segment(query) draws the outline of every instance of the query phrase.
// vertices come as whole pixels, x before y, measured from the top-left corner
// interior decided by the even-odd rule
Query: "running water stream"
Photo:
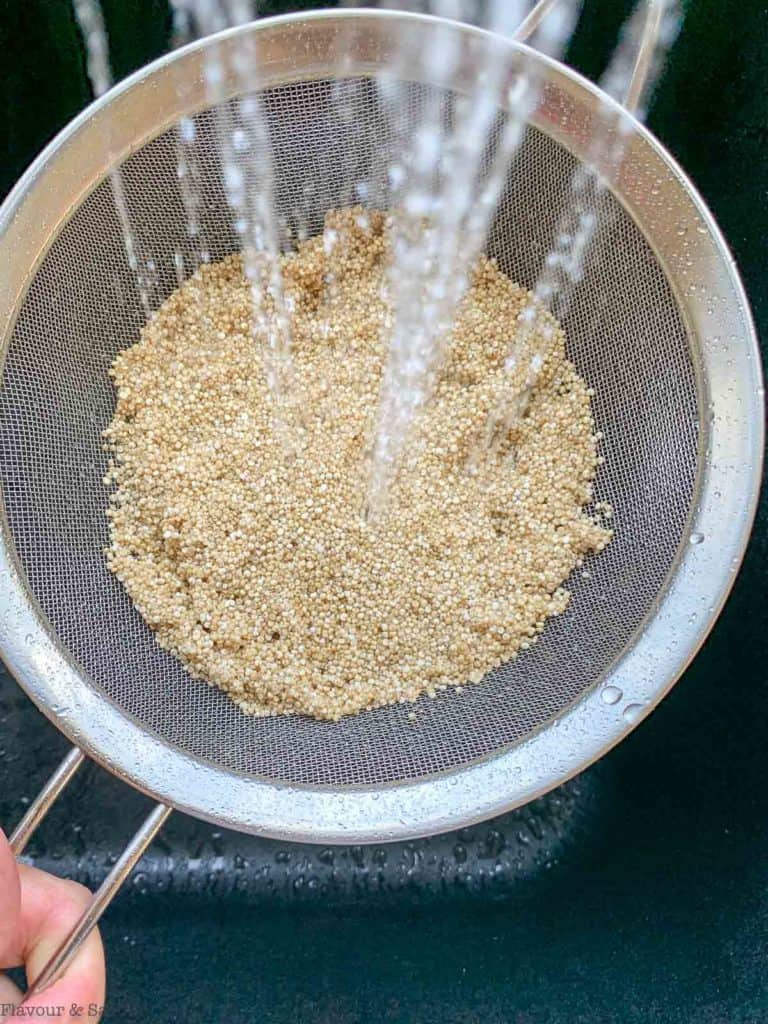
[[[402,157],[389,167],[393,223],[392,252],[388,275],[388,291],[393,318],[373,443],[366,514],[369,519],[380,515],[419,413],[432,394],[444,356],[456,310],[468,286],[470,270],[483,249],[511,161],[523,137],[525,124],[538,97],[539,83],[525,71],[523,61],[510,83],[508,63],[501,58],[473,70],[474,89],[451,102],[447,94],[432,89],[409,138],[402,139]],[[397,63],[378,79],[379,93],[392,121],[397,123],[408,100],[407,64],[418,57],[408,49],[414,44],[405,36]],[[463,57],[459,37],[449,23],[437,27],[435,44],[422,58],[434,78],[455,71]],[[487,6],[483,26],[503,37],[512,35],[522,22],[530,6],[518,0],[495,0]],[[579,6],[570,2],[547,22],[541,48],[559,57],[571,34]],[[467,15],[470,6],[460,0],[437,0],[430,11],[453,21]],[[508,116],[500,122],[499,107],[507,108]]]
[[[99,98],[111,88],[113,82],[109,59],[109,44],[99,0],[74,0],[74,13],[84,41],[87,59],[86,64],[88,76],[95,98]],[[120,224],[127,261],[133,273],[142,307],[146,317],[150,316],[155,283],[155,267],[142,257],[136,233],[132,225],[121,170],[117,168],[110,172],[109,179]]]
[[[202,189],[198,151],[198,138],[197,127],[194,117],[184,116],[179,121],[176,133],[176,149],[177,175],[186,218],[186,230],[193,248],[195,267],[202,263],[210,262],[211,254],[201,220],[201,205]],[[176,49],[191,42],[195,37],[191,5],[187,0],[170,0],[172,15],[172,46]],[[178,95],[184,102],[189,90],[189,84],[185,75],[180,73],[177,86]],[[184,261],[182,252],[177,252],[174,257],[179,285],[184,281]]]
[[[229,67],[225,49],[218,43],[205,48],[204,71],[208,101],[217,113],[218,141],[224,182],[235,232],[241,240],[244,270],[251,286],[254,339],[263,353],[265,372],[275,409],[275,422],[282,441],[289,451],[296,441],[295,402],[291,348],[290,309],[282,284],[280,235],[275,206],[273,155],[266,115],[258,88],[259,53],[256,35],[245,32],[233,49]],[[255,0],[173,0],[174,24],[183,39],[195,34],[205,36],[255,20],[258,12]],[[183,174],[188,194],[185,204],[190,225],[198,230],[199,193],[193,175]],[[193,141],[196,133],[194,118],[184,118],[179,133]],[[236,96],[230,100],[226,93],[227,82],[235,82]]]
[[[486,60],[473,69],[471,91],[454,95],[432,88],[415,107],[406,68],[419,60],[435,78],[450,75],[467,56],[449,19],[472,21],[506,39],[532,36],[533,46],[560,58],[579,15],[579,0],[545,0],[532,6],[525,0],[435,0],[418,8],[449,20],[436,28],[435,45],[425,53],[414,53],[414,35],[404,31],[395,60],[373,83],[394,143],[386,167],[391,227],[391,257],[385,285],[392,312],[386,359],[369,458],[365,517],[374,519],[385,508],[391,484],[418,430],[419,413],[430,399],[443,362],[456,310],[468,286],[471,269],[481,252],[512,162],[542,87],[522,60],[510,70],[508,59]],[[277,430],[289,451],[296,440],[297,406],[291,349],[291,308],[281,283],[281,229],[275,207],[275,170],[267,117],[258,87],[258,36],[246,31],[232,48],[213,43],[204,50],[204,74],[209,105],[216,110],[219,156],[234,232],[239,239],[252,296],[254,340],[264,354],[265,375],[273,398]],[[479,433],[467,467],[475,473],[526,409],[546,352],[530,352],[531,332],[542,307],[562,318],[594,240],[605,189],[620,165],[632,122],[612,109],[592,142],[589,160],[573,174],[568,205],[561,215],[550,250],[511,340],[506,366],[511,378]],[[650,0],[637,6],[601,84],[609,95],[629,103],[641,115],[650,90],[680,22],[678,0]],[[171,0],[174,46],[253,20],[258,15],[256,0]],[[212,259],[202,222],[197,119],[187,115],[178,122],[177,174],[196,266]],[[86,43],[89,76],[97,97],[112,85],[105,28],[98,0],[74,0],[74,9]],[[153,268],[141,258],[119,169],[110,176],[127,255],[147,317],[155,299]],[[359,167],[352,158],[342,169],[345,199],[365,205],[378,190],[376,167]],[[346,76],[342,57],[334,95],[340,118],[353,127],[366,90]],[[185,278],[183,253],[173,255],[178,282]],[[325,247],[329,253],[339,240],[326,230]],[[521,377],[518,359],[523,351],[528,362]],[[185,81],[177,84],[184,100]],[[335,287],[331,275],[323,287]]]
[[[670,48],[679,31],[681,16],[678,0],[653,0],[637,6],[623,29],[620,41],[600,82],[602,90],[625,108],[615,108],[604,102],[599,128],[592,137],[586,162],[578,166],[571,179],[569,200],[558,221],[552,246],[544,261],[529,301],[522,311],[505,366],[510,382],[502,392],[487,419],[470,454],[468,470],[475,473],[486,459],[495,456],[508,433],[526,413],[532,392],[544,363],[545,352],[535,352],[525,368],[518,367],[518,357],[525,349],[537,322],[540,309],[549,309],[559,321],[565,316],[575,287],[583,279],[585,267],[600,219],[605,217],[604,197],[611,182],[617,178],[634,125],[625,110],[642,120],[645,116],[647,103]],[[515,370],[524,372],[516,375],[517,386],[511,384]]]

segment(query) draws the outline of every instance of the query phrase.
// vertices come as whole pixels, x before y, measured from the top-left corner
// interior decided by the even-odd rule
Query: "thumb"
[[[20,928],[21,900],[21,892],[19,874],[15,858],[5,835],[0,828],[0,968],[20,965],[20,960],[17,939]]]

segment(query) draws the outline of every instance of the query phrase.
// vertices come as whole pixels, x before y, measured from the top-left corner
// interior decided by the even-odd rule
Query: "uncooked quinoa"
[[[105,438],[111,457],[106,481],[111,487],[109,564],[162,646],[178,657],[192,674],[221,687],[248,713],[301,713],[326,720],[472,682],[532,644],[549,619],[569,604],[565,580],[587,553],[602,550],[611,534],[588,510],[598,455],[588,387],[567,359],[560,326],[544,311],[519,346],[512,384],[521,388],[532,357],[544,357],[526,410],[495,455],[470,474],[466,462],[489,411],[511,378],[502,368],[527,294],[486,258],[479,259],[453,329],[444,367],[382,514],[367,522],[363,514],[371,442],[390,320],[384,287],[389,233],[385,217],[349,209],[327,215],[338,240],[329,254],[319,235],[283,258],[283,276],[291,310],[294,372],[291,455],[279,438],[259,344],[253,338],[250,290],[238,255],[202,268],[169,297],[147,324],[138,343],[117,355],[112,369],[118,404]]]

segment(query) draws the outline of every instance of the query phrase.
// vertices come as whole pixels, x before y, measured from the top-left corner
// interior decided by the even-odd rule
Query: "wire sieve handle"
[[[661,33],[664,13],[670,0],[645,0],[645,17],[637,54],[632,73],[623,98],[623,106],[631,113],[636,113],[642,99],[652,66],[657,42]],[[515,31],[512,37],[515,41],[523,43],[527,41],[556,4],[562,0],[538,0],[531,10]]]
[[[23,853],[32,835],[51,807],[85,759],[84,753],[74,746],[59,765],[31,805],[11,835],[9,841],[10,848],[17,858]]]
[[[94,894],[88,907],[67,938],[27,990],[24,1001],[42,992],[57,980],[73,959],[128,876],[169,816],[173,808],[159,803],[149,814],[99,888]]]
[[[560,0],[539,0],[520,24],[513,34],[513,38],[519,42],[525,42],[533,33],[552,8]]]
[[[631,113],[636,114],[641,104],[652,67],[657,44],[661,33],[664,12],[669,0],[646,0],[645,18],[637,54],[631,77],[624,96],[623,105]]]
[[[128,876],[169,816],[173,808],[159,803],[146,818],[96,892],[82,916],[63,943],[25,993],[25,1000],[43,991],[56,981],[71,962]],[[84,754],[77,748],[72,748],[51,776],[11,835],[9,844],[15,856],[21,856],[35,830],[85,759]]]

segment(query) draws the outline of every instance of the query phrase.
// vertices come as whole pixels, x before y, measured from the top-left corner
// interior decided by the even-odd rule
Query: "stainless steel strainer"
[[[108,172],[120,166],[131,218],[160,279],[160,299],[176,286],[175,265],[192,257],[176,172],[175,126],[182,115],[196,118],[203,229],[215,259],[237,249],[217,157],[216,118],[208,107],[202,66],[208,39],[142,69],[78,117],[27,171],[0,213],[0,333],[4,361],[0,397],[0,454],[4,507],[0,553],[0,643],[6,663],[35,702],[76,745],[15,836],[18,850],[85,753],[161,803],[116,867],[78,934],[84,935],[172,806],[230,828],[308,842],[379,842],[454,828],[526,802],[581,770],[622,738],[664,696],[699,648],[728,593],[746,544],[758,491],[763,437],[760,365],[748,304],[723,238],[691,183],[654,138],[581,76],[523,46],[460,24],[441,23],[457,40],[462,58],[452,71],[412,59],[401,71],[408,98],[399,127],[383,114],[370,78],[393,61],[402,31],[411,34],[410,54],[424,53],[433,43],[438,20],[398,13],[359,11],[272,19],[218,36],[225,53],[244,32],[258,34],[258,76],[274,149],[275,196],[286,231],[297,218],[319,231],[325,211],[348,201],[340,168],[372,169],[407,128],[429,90],[463,93],[475,68],[492,59],[529,67],[544,84],[490,233],[489,248],[512,278],[531,286],[546,254],[575,169],[601,124],[612,131],[619,116],[632,128],[620,171],[606,194],[595,258],[572,296],[565,323],[571,357],[595,389],[596,419],[606,438],[598,491],[616,509],[616,540],[569,584],[573,597],[567,613],[550,622],[536,646],[477,686],[422,702],[416,727],[403,706],[377,710],[334,724],[293,717],[248,718],[218,690],[192,678],[160,647],[105,564],[106,507],[100,434],[113,414],[113,392],[106,372],[117,351],[135,342],[144,317],[115,212]],[[382,184],[370,203],[387,207],[386,176],[370,175]],[[355,92],[355,118],[345,117],[344,91]],[[236,95],[238,83],[224,79],[224,97]]]

